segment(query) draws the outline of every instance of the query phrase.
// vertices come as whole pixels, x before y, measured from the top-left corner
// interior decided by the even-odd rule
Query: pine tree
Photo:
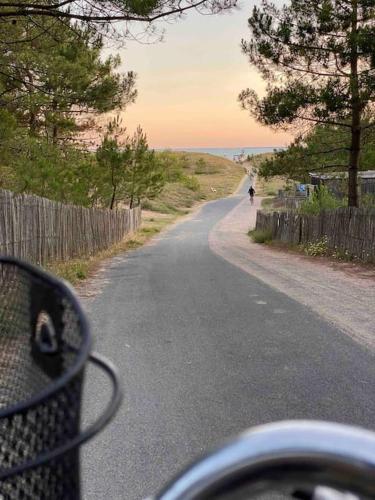
[[[364,131],[375,125],[371,114],[375,99],[375,8],[373,0],[293,0],[286,6],[278,8],[268,0],[263,0],[261,7],[255,7],[249,21],[252,38],[249,42],[242,40],[242,48],[251,63],[257,67],[268,84],[266,95],[262,99],[251,89],[242,90],[239,98],[243,106],[265,126],[288,128],[293,125],[301,128],[302,124],[321,124],[346,129],[350,135],[349,144],[336,148],[347,153],[348,179],[348,196],[349,206],[358,206],[357,179],[362,143],[361,139]]]
[[[147,140],[147,136],[139,125],[131,140],[131,156],[129,160],[127,172],[126,187],[127,196],[129,200],[129,207],[131,208],[136,204],[140,204],[143,198],[147,198],[152,199],[161,191],[165,183],[165,176],[162,164],[157,157],[154,152],[149,150]]]
[[[132,137],[127,136],[126,129],[121,126],[121,121],[118,117],[109,122],[106,133],[96,154],[99,170],[100,183],[98,198],[102,205],[107,206],[111,209],[115,209],[119,202],[128,202],[130,208],[140,204],[143,198],[154,198],[162,189],[165,183],[165,178],[163,165],[153,151],[149,150],[146,133],[139,126]]]
[[[111,210],[115,208],[119,199],[124,196],[124,189],[125,179],[127,175],[127,167],[129,163],[131,153],[129,137],[126,134],[126,129],[122,128],[121,121],[118,116],[108,123],[106,133],[96,153],[96,158],[101,171],[100,175],[101,181],[100,196],[101,202],[108,206]]]
[[[0,53],[0,104],[16,115],[20,123],[28,127],[31,136],[43,135],[56,144],[62,139],[72,137],[78,131],[91,123],[90,117],[96,114],[122,108],[135,100],[136,94],[134,73],[121,74],[117,71],[121,61],[119,57],[102,57],[103,42],[93,30],[66,23],[56,23],[50,19],[43,19],[41,25],[36,26],[30,19],[22,19],[8,31],[8,38],[17,39],[19,43],[7,44]],[[42,27],[44,34],[39,34]]]

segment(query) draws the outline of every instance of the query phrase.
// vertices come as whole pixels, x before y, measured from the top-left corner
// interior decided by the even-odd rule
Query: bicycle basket
[[[106,411],[93,426],[80,433],[81,397],[85,366],[90,356],[91,338],[85,317],[73,293],[65,284],[27,264],[8,258],[0,258],[0,499],[24,499],[74,500],[80,498],[79,463],[79,445],[91,437],[104,426],[115,412],[121,401],[117,375],[104,359],[91,356],[92,360],[107,371],[114,385],[114,393]]]

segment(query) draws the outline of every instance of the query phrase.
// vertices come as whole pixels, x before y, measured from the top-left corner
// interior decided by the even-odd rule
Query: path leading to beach
[[[205,204],[199,211],[154,239],[152,243],[116,258],[99,278],[100,293],[86,301],[98,351],[109,357],[118,366],[124,385],[124,402],[113,423],[82,450],[84,499],[139,500],[155,492],[184,466],[228,437],[256,424],[291,418],[308,418],[338,421],[373,428],[375,408],[373,393],[375,378],[375,361],[368,330],[368,312],[364,308],[355,339],[350,331],[345,334],[334,318],[326,320],[334,309],[324,300],[319,300],[319,286],[324,297],[335,293],[347,327],[354,319],[346,310],[346,289],[335,289],[339,274],[327,266],[325,279],[322,271],[301,257],[292,258],[307,270],[303,275],[295,272],[290,256],[252,245],[245,234],[251,215],[244,200],[247,184],[236,196]],[[92,421],[103,406],[109,388],[98,374],[90,369],[86,381],[84,422]],[[349,291],[355,296],[361,292],[357,279],[347,278],[359,287]],[[310,274],[312,283],[310,293],[306,284]],[[364,280],[362,292],[368,288]]]

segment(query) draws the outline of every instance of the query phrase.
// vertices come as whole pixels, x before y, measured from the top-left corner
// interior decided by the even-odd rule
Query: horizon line
[[[288,146],[283,146],[280,145],[276,146],[237,146],[233,147],[233,146],[228,147],[224,146],[220,147],[216,146],[191,146],[177,147],[173,146],[165,147],[153,146],[152,149],[186,149],[219,149],[217,150],[224,149],[272,149],[285,148]]]

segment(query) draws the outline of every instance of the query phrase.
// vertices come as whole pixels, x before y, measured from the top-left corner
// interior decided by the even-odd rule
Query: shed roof
[[[323,173],[313,173],[313,172],[308,174],[312,178],[316,178],[321,180],[338,179],[347,178],[348,176],[348,172],[338,172],[322,174]],[[369,170],[365,171],[358,171],[358,177],[362,179],[375,179],[375,170]]]

